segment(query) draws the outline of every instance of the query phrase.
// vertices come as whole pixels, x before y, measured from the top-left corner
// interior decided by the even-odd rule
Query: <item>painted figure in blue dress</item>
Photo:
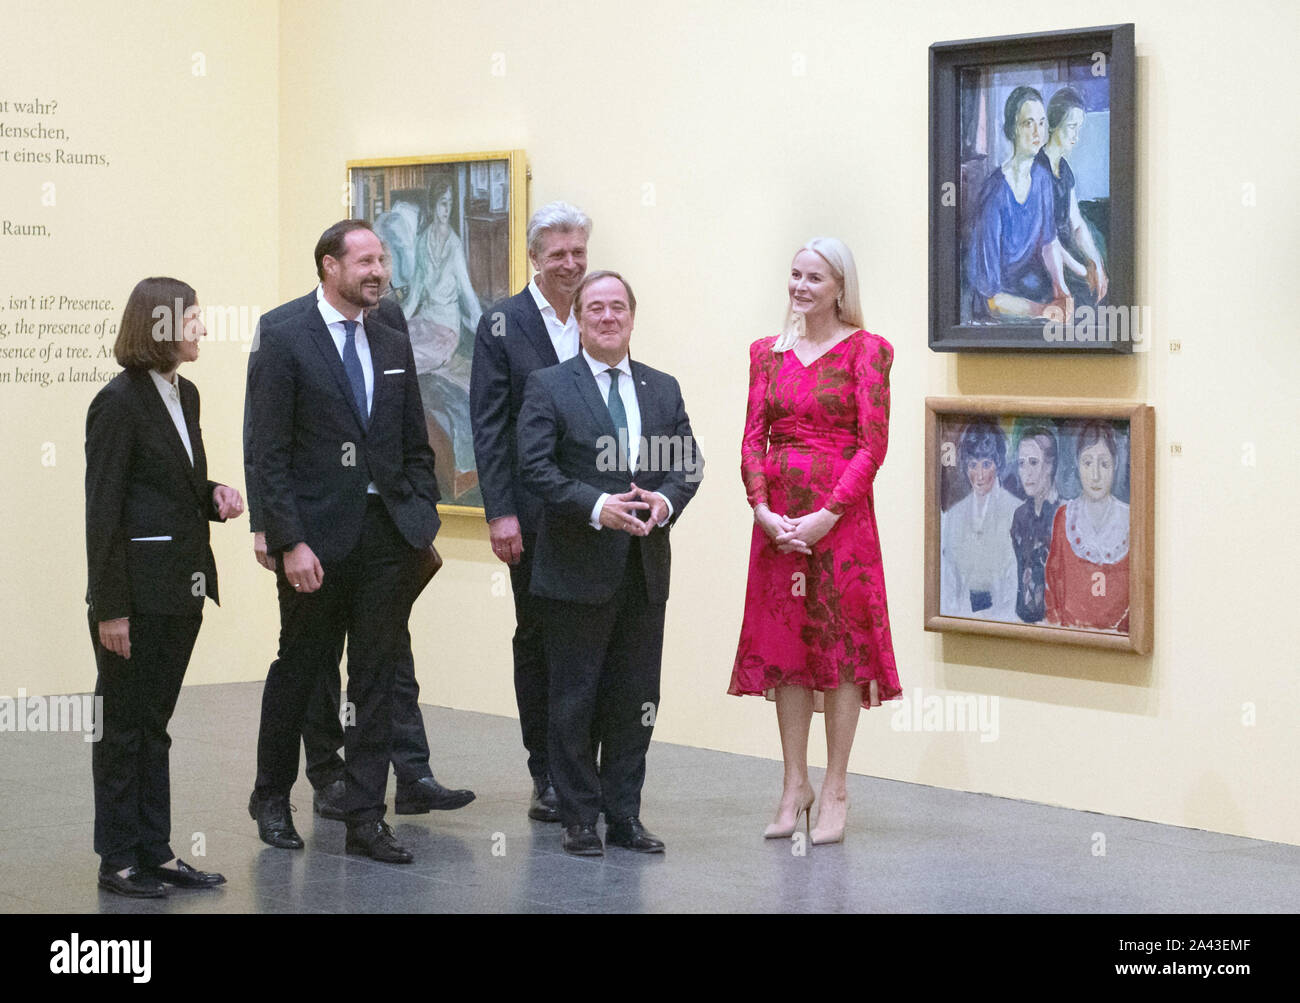
[[[969,265],[974,317],[983,322],[1057,316],[1047,311],[1061,310],[1057,319],[1073,317],[1073,302],[1063,274],[1063,251],[1056,232],[1053,178],[1050,167],[1037,158],[1048,137],[1047,118],[1041,93],[1031,86],[1018,86],[1011,92],[1005,105],[1003,131],[1014,147],[1010,157],[987,177],[979,196]]]
[[[1095,306],[1105,299],[1108,286],[1106,270],[1092,230],[1080,212],[1074,174],[1066,156],[1072,153],[1078,143],[1085,116],[1084,101],[1074,89],[1064,86],[1053,94],[1047,105],[1048,140],[1036,155],[1036,162],[1049,169],[1053,187],[1055,232],[1060,246],[1067,285],[1077,303]]]

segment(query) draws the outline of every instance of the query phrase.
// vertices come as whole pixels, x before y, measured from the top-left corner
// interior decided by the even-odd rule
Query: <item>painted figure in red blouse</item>
[[[1055,625],[1129,633],[1129,506],[1113,495],[1118,453],[1115,432],[1110,422],[1088,421],[1081,430],[1077,444],[1077,470],[1083,493],[1056,510],[1045,574],[1046,623]]]
[[[856,269],[850,249],[834,238],[814,238],[795,254],[788,279],[789,307],[784,333],[751,344],[750,387],[742,454],[742,475],[755,520],[743,623],[729,693],[767,695],[776,702],[784,763],[784,788],[775,821],[764,833],[767,838],[790,837],[815,801],[807,767],[807,746],[813,710],[825,710],[828,761],[812,843],[841,841],[847,815],[846,772],[859,712],[901,695],[892,646],[872,485],[887,450],[891,345],[863,328]]]

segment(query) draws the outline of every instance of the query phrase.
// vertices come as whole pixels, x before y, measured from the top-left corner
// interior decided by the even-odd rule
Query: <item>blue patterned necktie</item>
[[[356,347],[355,334],[358,322],[344,319],[345,341],[343,352],[343,363],[364,428],[368,423],[367,399],[364,374]]]

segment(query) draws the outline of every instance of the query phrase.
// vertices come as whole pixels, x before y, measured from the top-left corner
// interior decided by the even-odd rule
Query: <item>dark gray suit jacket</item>
[[[515,514],[524,533],[537,533],[542,517],[542,501],[521,482],[517,444],[517,423],[523,403],[526,382],[532,371],[559,363],[545,323],[528,287],[500,302],[484,313],[477,329],[471,374],[470,405],[476,465],[488,520]]]
[[[592,510],[602,493],[624,493],[633,479],[641,488],[662,493],[672,503],[673,520],[639,540],[648,597],[653,604],[668,600],[671,556],[669,530],[696,492],[702,475],[703,459],[695,443],[678,384],[673,377],[633,360],[631,366],[646,445],[634,474],[611,464],[609,446],[618,433],[589,366],[581,354],[563,364],[534,371],[528,378],[523,406],[518,419],[519,464],[523,484],[541,499],[543,506],[531,578],[531,592],[540,596],[588,604],[600,604],[611,599],[621,582],[633,537],[622,531],[590,526]]]
[[[205,596],[219,602],[216,568],[209,542],[209,521],[221,521],[211,496],[217,484],[209,479],[199,420],[199,394],[193,382],[178,376],[181,406],[193,454],[192,464],[165,404],[147,370],[127,368],[97,393],[88,410],[86,430],[86,527],[88,570],[87,601],[97,622],[142,613],[175,615],[201,613]],[[169,537],[144,541],[141,537]]]
[[[246,494],[246,505],[250,521],[250,532],[265,532],[262,516],[261,493],[253,460],[252,439],[252,398],[246,383],[246,394],[243,425],[243,439]],[[254,347],[259,343],[261,325],[274,326],[306,310],[316,308],[316,289],[310,293],[281,305],[262,315],[259,319],[259,336],[254,339]],[[409,330],[401,307],[393,298],[384,297],[372,313],[383,323],[409,337]],[[252,356],[250,352],[249,374],[252,368]]]
[[[439,524],[434,466],[409,338],[383,324],[374,312],[365,320],[374,373],[373,399],[368,420],[358,411],[336,346],[310,294],[285,306],[281,321],[264,316],[250,361],[248,380],[254,477],[268,552],[279,552],[305,540],[322,562],[342,559],[354,548],[362,532],[368,484],[374,483],[396,528],[412,547],[425,551],[435,537]]]

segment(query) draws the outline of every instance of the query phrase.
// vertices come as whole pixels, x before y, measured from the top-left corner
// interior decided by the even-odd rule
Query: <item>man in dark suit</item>
[[[602,809],[606,817],[608,843],[641,852],[662,852],[665,845],[642,826],[639,816],[646,755],[658,706],[662,639],[670,566],[669,528],[696,492],[703,466],[675,378],[629,359],[628,349],[635,311],[635,296],[618,273],[603,271],[589,274],[577,289],[574,305],[583,349],[574,360],[530,374],[518,423],[519,464],[523,483],[543,501],[530,589],[545,605],[544,641],[550,676],[549,764],[559,799],[565,851],[578,855],[602,855],[603,847],[595,825]],[[593,737],[600,739],[600,763],[597,767]]]
[[[431,769],[429,748],[419,704],[419,688],[415,675],[409,632],[403,623],[403,651],[395,670],[393,697],[393,739],[390,759],[398,782],[394,809],[400,815],[461,808],[475,799],[473,790],[447,789],[437,781]],[[344,763],[338,752],[344,747],[344,732],[340,719],[340,692],[338,668],[343,652],[340,645],[331,672],[324,672],[309,705],[302,730],[307,776],[313,788],[313,811],[324,818],[343,820],[341,802],[344,792]],[[245,475],[255,557],[260,565],[274,572],[277,560],[267,553],[257,477],[252,450],[251,394],[246,395],[244,430]],[[264,314],[259,323],[271,327],[308,310],[315,310],[322,292],[321,287]],[[382,295],[377,305],[365,313],[410,338],[403,310],[394,299]],[[391,269],[385,252],[384,267],[386,288]]]
[[[548,674],[542,640],[542,604],[530,592],[537,532],[541,520],[542,502],[520,482],[515,429],[529,373],[576,357],[579,344],[577,323],[571,312],[573,294],[586,273],[586,249],[592,221],[581,210],[560,201],[540,207],[528,222],[527,241],[535,276],[523,290],[490,308],[481,318],[477,329],[471,375],[470,403],[476,461],[494,555],[509,566],[516,613],[516,630],[512,638],[515,692],[533,787],[528,816],[539,821],[560,821],[558,802],[548,766]]]
[[[345,731],[345,790],[341,804],[348,826],[346,850],[396,864],[412,861],[382,818],[392,731],[392,688],[410,608],[422,584],[422,562],[439,526],[433,452],[429,446],[410,342],[363,311],[378,304],[383,278],[383,248],[367,222],[347,219],[325,230],[314,252],[322,291],[317,307],[289,315],[280,325],[262,324],[249,368],[254,460],[268,555],[276,557],[281,620],[280,650],[264,685],[256,783],[249,806],[263,840],[275,846],[302,847],[289,816],[288,794],[296,778],[304,715],[323,672],[332,671],[345,636],[348,644],[348,699],[356,718]]]

